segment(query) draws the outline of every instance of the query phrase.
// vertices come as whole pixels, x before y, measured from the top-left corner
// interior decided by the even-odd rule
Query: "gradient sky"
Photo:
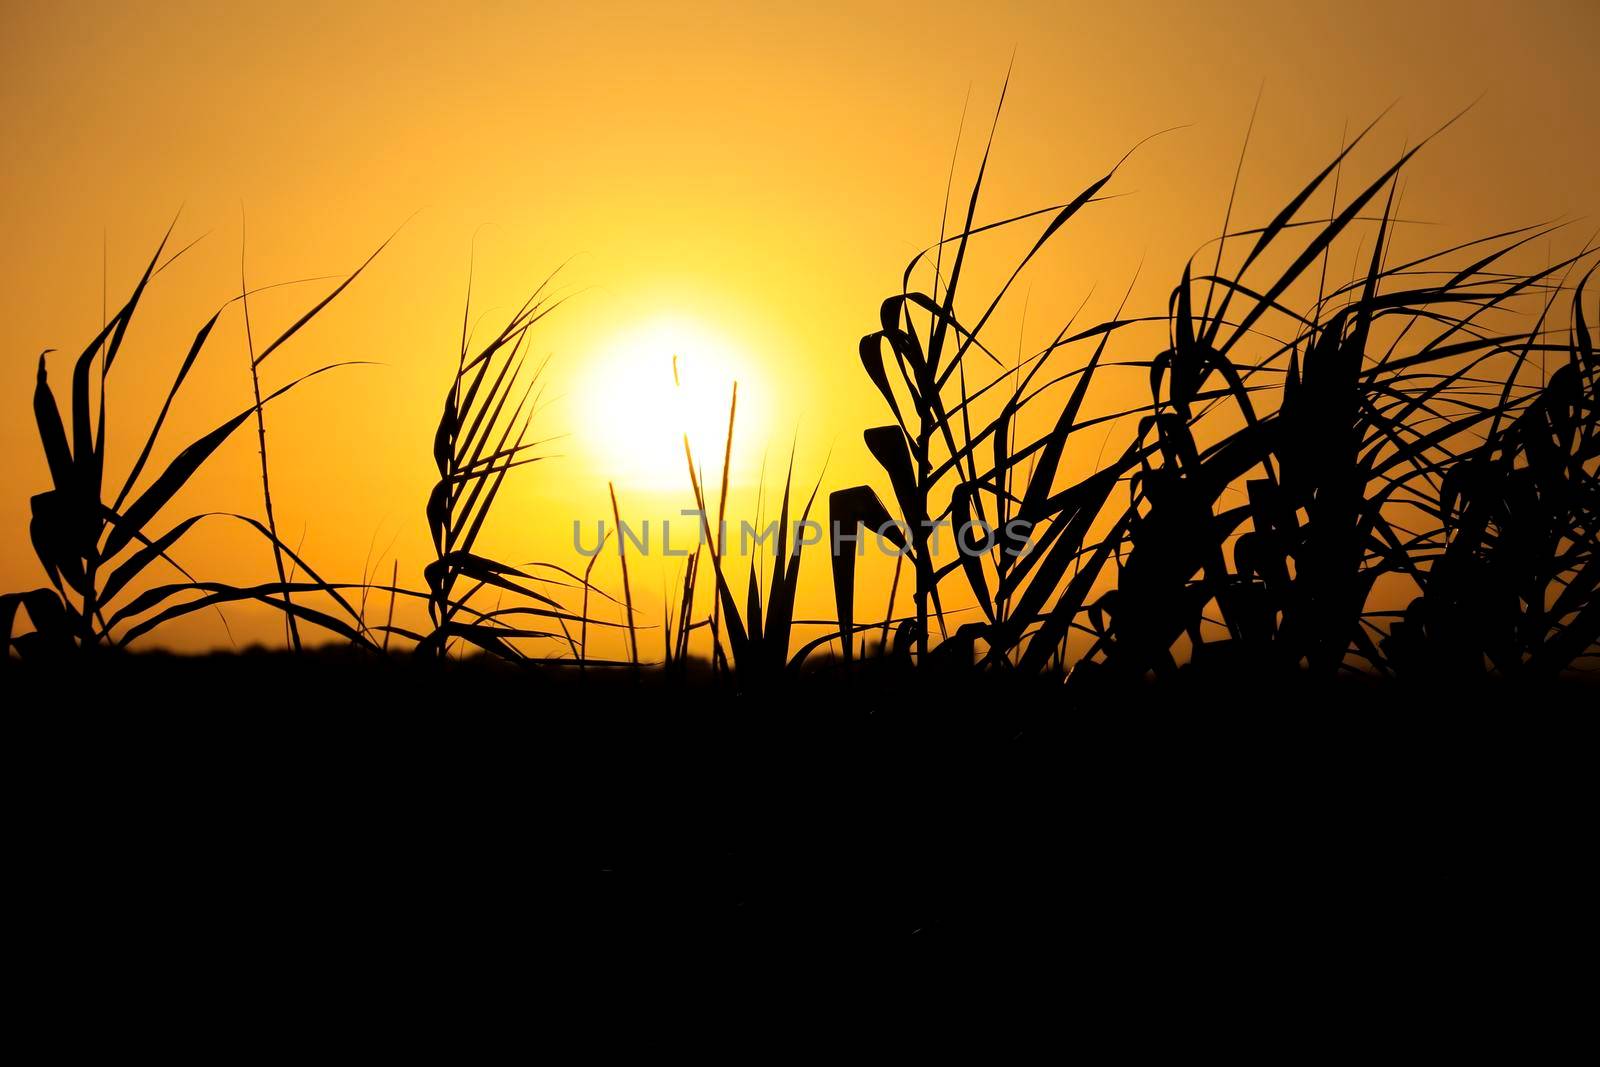
[[[329,577],[358,579],[369,553],[399,557],[403,582],[420,586],[432,433],[454,363],[469,261],[476,246],[476,306],[492,322],[561,262],[573,299],[537,329],[534,351],[551,357],[542,426],[553,458],[512,480],[484,548],[511,562],[542,558],[573,565],[571,521],[608,515],[607,479],[635,517],[672,515],[688,496],[668,418],[672,352],[685,358],[691,430],[718,439],[730,379],[741,381],[735,512],[750,512],[764,453],[771,473],[799,435],[798,479],[809,487],[831,453],[824,489],[880,479],[860,440],[861,428],[888,421],[855,356],[908,257],[936,237],[950,154],[968,106],[959,183],[969,179],[1008,64],[1015,63],[981,216],[1058,203],[1095,179],[1143,136],[1181,125],[1134,154],[1112,188],[1122,194],[1072,225],[994,328],[1037,348],[1092,291],[1086,317],[1108,317],[1138,271],[1132,307],[1159,311],[1186,258],[1218,230],[1251,107],[1262,99],[1240,189],[1239,217],[1257,222],[1338,150],[1343,134],[1396,104],[1356,164],[1370,174],[1475,99],[1476,108],[1417,159],[1404,190],[1405,215],[1426,220],[1429,245],[1600,208],[1600,130],[1591,51],[1600,34],[1600,3],[1165,3],[1124,4],[679,4],[369,3],[0,5],[0,394],[9,406],[0,421],[0,589],[32,588],[44,581],[28,545],[28,497],[49,484],[27,403],[40,349],[78,350],[100,325],[103,255],[112,299],[123,296],[175,212],[178,242],[205,239],[155,285],[112,381],[113,468],[122,467],[198,323],[238,291],[242,211],[251,284],[349,271],[398,227],[396,240],[341,300],[267,367],[269,385],[333,358],[380,362],[313,383],[269,412],[279,529]],[[166,437],[165,456],[249,402],[242,322],[226,315]],[[198,511],[260,511],[254,436],[240,432],[157,524]],[[203,578],[265,580],[271,554],[221,528],[189,538],[180,557]],[[322,291],[315,285],[276,291],[251,304],[258,334],[287,322]],[[162,631],[165,643],[191,649],[226,642],[213,616],[198,616]],[[276,617],[241,607],[228,613],[235,640],[279,640]],[[801,615],[830,613],[824,556],[809,557]],[[666,572],[647,568],[633,582],[653,619]],[[886,567],[863,576],[886,589]]]

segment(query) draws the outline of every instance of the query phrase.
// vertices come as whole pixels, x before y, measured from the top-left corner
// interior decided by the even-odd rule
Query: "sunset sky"
[[[174,243],[204,240],[154,283],[111,381],[111,468],[123,472],[196,327],[240,288],[241,222],[250,285],[349,272],[392,233],[395,240],[339,301],[263,368],[269,386],[332,359],[374,361],[313,382],[268,409],[279,530],[328,577],[358,581],[369,555],[415,587],[430,551],[424,519],[434,427],[455,364],[470,262],[475,256],[474,311],[492,329],[554,268],[571,299],[534,329],[533,352],[551,356],[537,432],[551,457],[509,480],[484,547],[509,563],[543,559],[578,568],[571,523],[609,517],[612,480],[626,516],[669,517],[690,501],[675,424],[686,420],[708,470],[719,463],[729,387],[739,381],[733,514],[752,514],[764,455],[769,486],[798,440],[797,483],[882,484],[860,430],[889,421],[855,354],[908,258],[937,237],[949,161],[967,109],[956,187],[970,182],[1008,65],[1014,69],[979,214],[987,219],[1063,201],[1107,171],[1138,140],[1176,126],[1135,153],[1110,188],[1119,194],[1074,222],[1025,280],[993,329],[1029,352],[1046,342],[1087,296],[1086,320],[1111,316],[1137,273],[1130,308],[1159,313],[1187,258],[1218,231],[1252,107],[1261,96],[1235,217],[1259,223],[1339,149],[1342,137],[1395,105],[1354,164],[1371,175],[1474,100],[1478,105],[1415,161],[1401,213],[1426,222],[1405,239],[1433,247],[1528,223],[1600,212],[1600,116],[1593,78],[1600,3],[1284,3],[561,4],[510,3],[28,4],[5,1],[0,39],[0,398],[0,590],[45,584],[28,542],[29,498],[49,485],[29,406],[37,354],[49,347],[57,387],[101,322],[103,261],[112,301],[124,298],[175,213]],[[225,315],[164,436],[163,457],[249,404],[242,318]],[[254,433],[241,431],[156,525],[202,511],[261,511]],[[178,557],[198,576],[236,582],[267,580],[269,550],[220,526],[187,538]],[[289,322],[329,286],[316,282],[265,293],[250,306],[257,337]],[[213,617],[195,616],[162,630],[155,641],[188,650],[227,643]],[[282,640],[277,616],[241,607],[227,613],[236,642]],[[800,616],[832,614],[825,556],[808,557]],[[677,560],[634,573],[651,623]],[[886,590],[889,568],[875,561],[863,584]],[[681,358],[684,390],[672,390],[672,355]]]

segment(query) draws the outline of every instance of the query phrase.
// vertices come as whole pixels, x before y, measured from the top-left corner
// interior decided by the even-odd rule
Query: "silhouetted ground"
[[[290,966],[409,965],[471,952],[514,961],[569,956],[599,961],[724,944],[797,945],[980,941],[1061,965],[1090,953],[1136,971],[1152,960],[1248,960],[1261,967],[1379,952],[1471,967],[1569,937],[1586,851],[1594,689],[1577,683],[1535,691],[1485,683],[1446,693],[1361,681],[1260,692],[1233,682],[1230,702],[1210,702],[1200,687],[1152,687],[1083,704],[1051,685],[1004,680],[920,682],[881,671],[814,675],[761,695],[622,672],[518,672],[482,663],[437,666],[255,653],[190,659],[148,655],[53,670],[8,667],[15,839],[10,876],[64,967],[85,950],[134,965],[152,954],[218,966],[248,958]]]

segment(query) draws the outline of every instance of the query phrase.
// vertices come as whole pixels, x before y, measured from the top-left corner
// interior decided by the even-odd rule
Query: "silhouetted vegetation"
[[[1299,674],[1546,677],[1585,670],[1600,644],[1599,368],[1583,302],[1594,271],[1592,248],[1525,274],[1507,264],[1557,227],[1517,229],[1394,264],[1396,183],[1424,141],[1341,198],[1342,173],[1369,126],[1263,225],[1225,230],[1185,266],[1161,315],[1065,323],[1046,347],[1006,365],[991,324],[1030,261],[1105,195],[1117,166],[1064,203],[993,222],[979,221],[989,145],[955,228],[913,259],[858,350],[862,368],[894,420],[863,432],[891,490],[893,513],[866,484],[829,492],[830,522],[880,532],[904,553],[913,612],[861,617],[854,550],[831,552],[836,614],[824,634],[795,648],[794,604],[804,546],[790,535],[792,520],[810,516],[821,481],[801,508],[791,498],[793,463],[785,477],[770,579],[752,558],[741,597],[722,542],[737,409],[735,388],[716,509],[685,437],[688,482],[707,533],[661,621],[662,663],[689,664],[693,632],[710,635],[710,672],[752,688],[818,665],[818,650],[837,649],[837,665],[890,658],[907,670],[1062,677],[1096,689],[1187,673],[1246,672],[1262,680]],[[57,656],[98,645],[126,646],[172,618],[233,601],[256,600],[371,653],[443,657],[466,646],[517,662],[604,665],[587,651],[599,585],[554,564],[510,566],[474,551],[505,477],[539,460],[529,436],[539,374],[525,357],[530,330],[557,305],[546,280],[490,341],[473,350],[469,306],[433,449],[439,477],[425,508],[436,557],[423,570],[425,589],[326,581],[276,537],[260,412],[304,377],[263,395],[257,368],[359,275],[360,269],[250,360],[257,402],[190,445],[145,486],[140,481],[170,407],[222,311],[202,325],[126,478],[106,499],[105,403],[126,328],[164,262],[164,239],[131,295],[72,366],[69,421],[61,418],[41,356],[33,412],[54,485],[33,499],[32,541],[50,586],[0,600],[8,658]],[[270,543],[279,572],[276,582],[234,586],[189,575],[170,553],[201,514],[156,533],[149,528],[216,448],[253,416],[261,433],[265,521],[234,515]],[[996,291],[972,297],[973,261],[983,235],[1028,226],[1039,230]],[[1107,374],[1146,378],[1147,400],[1119,411],[1098,405]],[[393,624],[395,599],[425,601],[432,628],[422,633]],[[130,584],[159,559],[183,577],[125,596]],[[1332,252],[1358,241],[1360,270],[1339,282]],[[965,550],[941,559],[929,531],[947,522]],[[374,628],[364,620],[367,594],[389,597],[388,622]],[[637,612],[623,580],[631,664],[639,665]],[[1167,343],[1152,353],[1136,347],[1154,323],[1165,323]],[[957,600],[982,615],[955,626],[946,617]],[[711,596],[699,596],[702,553],[711,562]],[[553,644],[556,655],[529,656],[527,642]],[[1019,440],[1023,426],[1048,426],[1039,437]]]
[[[972,389],[966,366],[980,356],[999,364],[983,333],[1006,289],[985,300],[970,329],[958,317],[956,294],[973,238],[988,229],[1044,218],[1043,231],[1011,276],[1106,186],[1114,170],[1063,206],[988,225],[973,224],[984,170],[974,184],[962,229],[910,263],[901,292],[883,303],[881,329],[862,339],[861,362],[896,422],[865,431],[866,444],[885,471],[911,539],[917,617],[899,624],[916,641],[918,660],[1033,671],[1066,669],[1078,684],[1128,683],[1185,669],[1265,678],[1295,671],[1558,673],[1582,667],[1599,642],[1596,361],[1582,306],[1593,265],[1570,288],[1561,281],[1594,257],[1591,250],[1524,275],[1501,266],[1510,254],[1558,227],[1519,229],[1390,266],[1395,185],[1420,144],[1321,218],[1305,218],[1311,198],[1331,185],[1364,131],[1264,226],[1221,234],[1210,273],[1189,262],[1167,305],[1168,346],[1147,359],[1107,360],[1108,348],[1141,319],[1117,317],[1087,328],[1064,327],[1049,346]],[[1092,381],[1112,367],[1148,370],[1149,403],[1110,415],[1083,416]],[[1071,479],[1062,460],[1087,429],[1132,418],[1138,429],[1115,458]],[[1344,284],[1329,283],[1331,249],[1355,225],[1376,226],[1363,274]],[[985,618],[946,634],[940,592],[947,582],[965,583]],[[958,559],[939,565],[924,533],[936,519],[977,530]],[[874,524],[887,516],[865,486],[834,494],[837,517]],[[1412,582],[1421,594],[1394,624],[1373,593],[1386,575]],[[839,620],[846,631],[853,616],[852,557],[835,557]],[[1054,425],[1045,435],[1019,448],[1013,432],[1024,413],[1042,405]],[[1546,304],[1529,327],[1507,329],[1503,323],[1530,297]],[[1072,345],[1089,351],[1079,364],[1033,384]],[[973,402],[991,389],[1003,394],[998,413],[978,423]],[[909,281],[931,251],[934,287],[915,292]],[[1301,311],[1286,301],[1316,273],[1315,298]],[[1248,249],[1232,273],[1221,272],[1228,244]],[[1558,309],[1570,309],[1570,330],[1546,327]],[[930,617],[947,639],[928,651]],[[1266,339],[1266,351],[1245,356],[1245,341]],[[1045,390],[1070,382],[1064,403]],[[1031,544],[1007,525],[1024,520]],[[939,259],[953,245],[947,282]]]
[[[1584,304],[1596,267],[1592,248],[1525,273],[1510,266],[1558,226],[1513,230],[1396,263],[1396,183],[1421,144],[1340,196],[1362,132],[1269,220],[1224,231],[1183,266],[1162,313],[1063,324],[1044,348],[1006,362],[993,323],[1030,262],[1106,195],[1116,167],[1063,203],[996,221],[979,220],[989,146],[953,229],[911,261],[856,353],[890,420],[863,431],[889,492],[858,484],[827,492],[828,520],[898,549],[883,614],[858,602],[858,554],[850,542],[830,550],[834,618],[794,618],[808,520],[827,481],[785,470],[774,538],[738,574],[724,540],[739,401],[734,385],[717,499],[684,435],[685,487],[705,532],[657,626],[636,610],[625,536],[610,530],[580,576],[552,563],[509,565],[478,547],[504,483],[541,459],[532,431],[540,372],[527,358],[532,329],[560,303],[547,278],[487,341],[475,342],[470,294],[431,452],[438,478],[422,509],[433,541],[421,586],[326,580],[276,536],[261,410],[326,367],[269,390],[260,367],[362,272],[356,270],[250,361],[256,400],[146,477],[160,430],[226,306],[202,325],[125,476],[109,484],[106,412],[128,325],[169,258],[164,238],[127,301],[74,361],[64,419],[41,356],[33,410],[52,485],[33,499],[32,542],[49,585],[0,598],[0,671],[18,708],[65,713],[17,716],[45,735],[20,744],[51,817],[25,820],[24,916],[51,915],[51,964],[132,943],[131,959],[170,958],[169,931],[226,931],[241,959],[349,957],[367,968],[428,958],[418,930],[548,963],[556,947],[592,969],[664,940],[685,960],[719,940],[976,939],[1144,983],[1150,959],[1210,968],[1258,951],[1275,977],[1284,953],[1370,962],[1404,950],[1434,966],[1499,959],[1484,916],[1512,916],[1517,942],[1569,943],[1584,746],[1542,735],[1565,710],[1594,706],[1588,676],[1600,647],[1600,366]],[[223,442],[253,417],[261,434],[264,519],[228,514],[272,548],[278,580],[234,585],[184,571],[175,549],[206,513],[156,525]],[[189,656],[129,649],[167,621],[242,600],[264,604],[333,641],[286,636],[287,650]],[[1037,227],[996,290],[972,296],[987,236]],[[590,655],[591,628],[627,629],[627,659]],[[77,708],[130,711],[129,693],[152,703],[82,731]],[[614,537],[620,601],[593,578]],[[395,623],[397,601],[427,606],[427,624]],[[964,552],[936,548],[935,524],[948,523]],[[1507,973],[1550,972],[1504,951]]]
[[[252,599],[356,641],[363,636],[343,619],[292,601],[295,591],[326,592],[351,619],[357,616],[339,585],[324,581],[264,524],[251,517],[228,513],[197,514],[156,535],[148,532],[155,519],[223,443],[261,408],[313,377],[347,364],[332,364],[302,375],[262,397],[257,368],[338,296],[362,272],[360,267],[250,360],[257,401],[183,449],[160,473],[141,486],[141,478],[180,390],[227,305],[217,311],[198,329],[136,458],[112,498],[107,500],[106,468],[109,449],[105,423],[113,370],[130,324],[153,278],[187,248],[164,260],[170,229],[127,299],[73,363],[70,386],[70,437],[49,381],[46,352],[40,355],[32,411],[53,486],[32,498],[31,541],[50,587],[0,597],[0,648],[9,660],[13,646],[21,655],[52,657],[103,646],[124,646],[170,619],[228,602]],[[195,524],[211,515],[238,520],[268,540],[278,558],[289,557],[308,579],[240,586],[195,579],[170,555],[176,544]],[[159,559],[181,574],[185,581],[157,585],[125,598],[128,585]],[[33,629],[16,637],[14,626],[19,607],[26,612]],[[191,599],[169,603],[188,594],[199,594]]]
[[[432,631],[425,636],[388,625],[385,629],[412,639],[418,655],[444,656],[454,638],[509,659],[522,658],[512,639],[556,637],[553,631],[528,626],[541,620],[578,621],[554,599],[531,586],[538,583],[549,589],[560,582],[474,553],[475,544],[508,472],[541,459],[530,451],[543,442],[527,440],[538,396],[534,391],[543,366],[524,376],[525,344],[532,327],[559,304],[546,295],[551,279],[546,279],[495,337],[469,359],[471,295],[463,315],[460,357],[435,436],[434,459],[439,475],[425,509],[436,557],[424,570]],[[483,612],[470,603],[483,590],[509,593],[532,604],[503,605]],[[458,581],[471,582],[465,593],[456,591]],[[546,563],[542,567],[567,575],[562,569]],[[582,654],[574,644],[574,658]]]

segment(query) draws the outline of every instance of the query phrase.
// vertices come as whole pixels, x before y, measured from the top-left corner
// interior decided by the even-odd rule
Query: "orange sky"
[[[178,241],[206,238],[155,285],[113,379],[111,434],[123,464],[197,324],[237,291],[242,204],[251,284],[349,271],[398,226],[399,237],[342,299],[267,367],[269,385],[333,358],[374,360],[288,397],[269,414],[279,528],[328,576],[358,579],[371,545],[389,547],[413,587],[429,550],[422,509],[434,476],[428,449],[455,355],[470,252],[477,245],[477,306],[493,319],[565,259],[573,300],[536,329],[535,352],[552,356],[541,424],[555,458],[513,478],[484,547],[509,562],[543,558],[574,566],[570,522],[608,515],[607,478],[636,517],[676,513],[688,490],[660,491],[677,465],[677,443],[651,409],[651,388],[669,392],[674,349],[708,386],[688,407],[699,434],[717,437],[728,377],[742,383],[735,513],[749,513],[764,451],[771,471],[798,432],[800,479],[809,487],[831,450],[825,489],[879,479],[860,439],[861,428],[887,421],[854,353],[909,256],[936,236],[948,160],[970,89],[962,182],[1014,51],[1015,71],[984,201],[986,218],[1061,201],[1095,179],[1145,134],[1186,124],[1136,153],[1112,188],[1127,194],[1075,222],[1026,283],[994,331],[1039,346],[1092,289],[1087,317],[1107,317],[1142,263],[1133,307],[1159,311],[1187,256],[1217,231],[1252,102],[1264,91],[1240,192],[1241,216],[1258,220],[1338,149],[1342,132],[1398,101],[1358,164],[1373,169],[1482,94],[1476,109],[1418,158],[1405,187],[1405,214],[1428,220],[1426,245],[1596,209],[1600,135],[1591,50],[1600,33],[1600,4],[1192,4],[1128,4],[824,4],[769,11],[769,5],[277,4],[266,6],[5,3],[0,46],[0,350],[6,413],[0,420],[0,590],[43,584],[27,540],[28,497],[49,484],[27,405],[38,351],[79,349],[100,325],[103,239],[112,297],[123,295],[176,210]],[[250,388],[240,319],[227,315],[165,438],[165,456],[246,404]],[[240,433],[164,516],[260,508],[253,434]],[[205,578],[265,581],[271,554],[220,529],[191,537],[179,557]],[[252,304],[258,333],[290,320],[319,290],[282,289]],[[225,643],[213,615],[168,627],[159,640],[186,649]],[[831,614],[824,555],[809,556],[800,615]],[[280,640],[277,618],[241,607],[228,613],[235,640]],[[633,581],[642,598],[658,597],[666,573],[646,567]],[[862,578],[886,589],[887,567]]]

